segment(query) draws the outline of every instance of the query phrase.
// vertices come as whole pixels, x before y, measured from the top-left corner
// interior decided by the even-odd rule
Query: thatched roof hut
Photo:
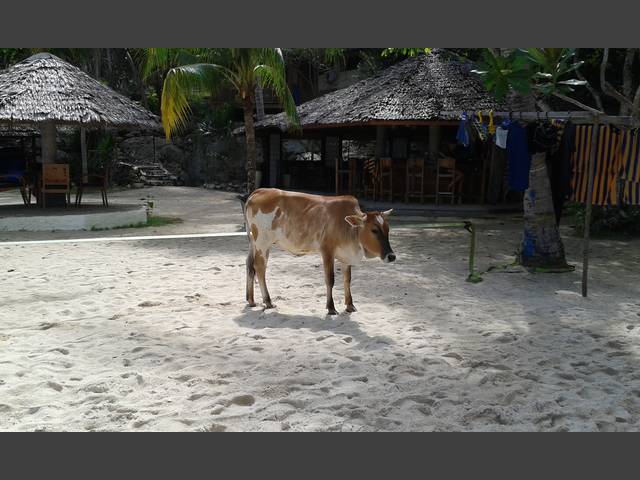
[[[471,72],[473,65],[469,62],[445,59],[445,52],[435,50],[430,54],[409,58],[351,86],[329,93],[298,106],[298,113],[302,128],[354,126],[415,123],[438,120],[458,120],[460,111],[500,110],[505,108],[493,95],[485,90],[478,75]],[[286,116],[282,113],[269,116],[256,124],[256,128],[277,128],[283,131],[289,129]]]
[[[0,72],[0,124],[33,126],[52,121],[57,125],[78,126],[93,128],[109,127],[124,128],[147,128],[154,129],[159,127],[158,118],[146,109],[96,80],[78,68],[49,53],[38,53]]]

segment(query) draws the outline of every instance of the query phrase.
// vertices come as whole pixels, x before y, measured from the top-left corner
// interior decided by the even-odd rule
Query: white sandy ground
[[[579,296],[581,270],[567,274],[489,273],[481,284],[466,284],[468,235],[465,231],[422,231],[418,225],[394,219],[391,241],[399,260],[390,265],[373,260],[354,270],[353,291],[358,313],[326,317],[322,268],[317,256],[295,257],[274,249],[267,277],[277,310],[244,307],[245,238],[229,238],[0,247],[0,430],[370,431],[443,430],[639,430],[640,411],[640,241],[593,241],[590,298]],[[521,221],[511,217],[485,221],[479,234],[478,267],[509,261],[520,237]],[[226,228],[239,228],[239,204],[228,194],[181,189],[165,191],[167,212],[210,201],[209,212]],[[182,234],[209,225],[202,220],[156,230]],[[569,259],[576,264],[581,255],[579,239],[564,236]],[[29,239],[29,234],[1,234],[0,240]],[[342,306],[342,281],[338,273],[335,299]],[[110,232],[117,235],[148,233],[147,229]]]

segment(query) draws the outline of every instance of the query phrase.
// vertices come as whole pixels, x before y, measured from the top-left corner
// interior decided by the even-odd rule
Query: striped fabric
[[[620,150],[620,161],[622,184],[622,202],[629,205],[640,205],[640,129],[626,131],[622,135]]]
[[[635,130],[629,130],[623,133],[622,136],[620,148],[621,161],[623,170],[622,175],[625,180],[636,183],[640,183],[640,129]]]
[[[610,126],[600,126],[595,165],[592,203],[596,205],[617,205],[617,189],[616,180],[619,173],[619,163],[620,159],[619,150],[622,135],[618,130]],[[571,182],[572,194],[571,200],[586,204],[588,187],[588,164],[591,152],[591,141],[593,126],[577,126],[576,131],[576,149],[572,161],[573,173]]]
[[[633,182],[625,181],[623,191],[623,204],[631,205],[640,206],[640,182]]]
[[[376,184],[379,182],[380,178],[379,172],[378,163],[375,158],[370,158],[365,160],[364,164],[364,168],[368,173],[373,183]]]

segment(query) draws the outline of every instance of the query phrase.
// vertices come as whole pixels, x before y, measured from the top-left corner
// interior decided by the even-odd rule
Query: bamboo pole
[[[600,116],[594,114],[593,121],[593,125],[588,168],[588,181],[587,196],[585,214],[584,234],[583,245],[583,261],[582,284],[582,296],[587,298],[588,282],[589,243],[590,239],[590,225],[592,206],[593,189],[595,165],[595,161],[597,154],[599,132]]]

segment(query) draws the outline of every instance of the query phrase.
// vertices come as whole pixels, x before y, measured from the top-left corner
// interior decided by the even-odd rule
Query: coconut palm
[[[298,120],[295,103],[286,82],[285,62],[280,48],[237,48],[235,49],[149,49],[147,71],[151,71],[155,67],[161,67],[171,62],[183,64],[174,66],[167,71],[164,81],[161,100],[162,122],[167,138],[184,126],[190,112],[189,101],[194,97],[213,94],[231,88],[235,93],[243,108],[245,129],[247,164],[247,191],[251,192],[255,187],[257,156],[253,115],[255,104],[256,87],[268,88],[274,92],[291,122],[294,126],[298,124]],[[184,64],[186,60],[193,60],[188,64]]]

